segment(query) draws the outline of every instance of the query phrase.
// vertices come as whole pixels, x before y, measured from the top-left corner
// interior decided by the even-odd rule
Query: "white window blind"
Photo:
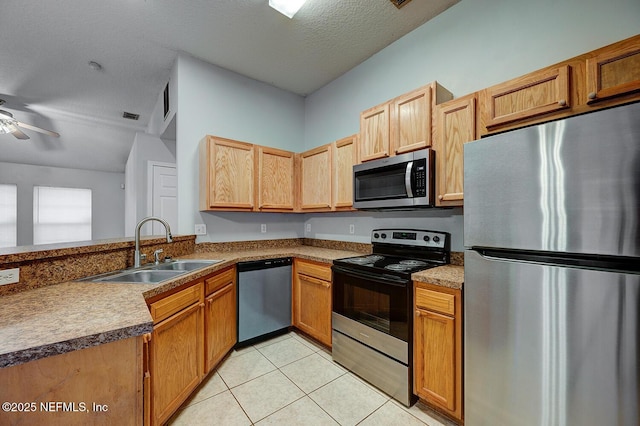
[[[44,244],[76,241],[91,240],[91,189],[34,186],[34,244]]]
[[[0,184],[0,247],[13,247],[17,245],[17,186],[8,184]]]

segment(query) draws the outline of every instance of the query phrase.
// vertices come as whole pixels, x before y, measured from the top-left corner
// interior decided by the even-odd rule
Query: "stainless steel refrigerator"
[[[640,102],[496,135],[464,145],[464,179],[465,195],[464,218],[465,270],[464,297],[464,409],[466,426],[497,425],[549,426],[572,425],[640,425],[640,252]]]

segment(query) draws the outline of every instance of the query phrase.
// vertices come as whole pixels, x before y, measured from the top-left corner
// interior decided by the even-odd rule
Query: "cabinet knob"
[[[566,106],[567,103],[566,100],[562,99],[560,100],[559,100],[558,104],[561,106]]]
[[[421,315],[420,311],[416,311],[415,313],[416,317],[420,317]]]
[[[438,199],[441,200],[443,200],[444,196],[440,194],[439,196],[438,194]]]
[[[597,95],[596,92],[591,92],[588,94],[588,98],[592,100],[596,99]]]

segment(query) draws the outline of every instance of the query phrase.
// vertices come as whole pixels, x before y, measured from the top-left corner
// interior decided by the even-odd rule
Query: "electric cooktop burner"
[[[343,260],[349,263],[359,264],[360,265],[371,264],[383,259],[383,256],[377,255],[368,255],[368,256],[349,258]]]
[[[364,272],[378,275],[395,275],[407,280],[412,273],[449,263],[450,235],[445,232],[420,230],[392,229],[379,229],[372,232],[373,254],[335,260],[333,264],[340,265],[344,268],[358,269]]]

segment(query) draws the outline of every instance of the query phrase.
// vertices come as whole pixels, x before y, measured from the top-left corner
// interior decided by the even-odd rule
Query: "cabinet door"
[[[334,143],[333,174],[333,205],[336,210],[348,209],[352,209],[353,199],[353,166],[358,163],[357,154],[357,134],[349,137],[339,140]]]
[[[320,266],[310,263],[296,261],[296,273],[294,274],[293,293],[293,325],[316,339],[327,346],[331,346],[331,282],[326,280],[299,272],[301,268],[304,272],[304,265],[317,268],[322,268],[323,272],[322,275],[328,275],[330,278],[330,268]],[[328,274],[324,274],[324,269],[329,269]]]
[[[631,93],[640,91],[640,39],[634,39],[618,43],[610,48],[601,49],[599,53],[586,61],[586,81],[589,104],[602,100],[616,97]]]
[[[161,424],[167,420],[186,399],[199,383],[203,374],[203,304],[198,302],[163,321],[155,326],[151,342],[151,377],[153,424]]]
[[[260,146],[257,146],[258,158],[258,191],[259,209],[263,211],[273,210],[280,211],[294,210],[294,153],[277,149]]]
[[[200,210],[212,209],[231,210],[254,210],[254,154],[253,145],[241,142],[210,136],[201,142],[200,151]]]
[[[501,84],[488,88],[483,91],[482,111],[484,124],[490,132],[502,125],[518,122],[523,122],[534,117],[569,108],[571,104],[570,95],[569,76],[570,70],[568,64],[558,68],[534,72]]]
[[[437,193],[436,206],[463,206],[463,180],[464,176],[463,161],[463,144],[476,139],[475,94],[467,96],[436,106],[436,135],[433,146],[437,156],[437,172],[436,179]]]
[[[420,309],[416,309],[416,314],[414,332],[414,344],[415,350],[414,361],[415,373],[414,390],[416,394],[425,400],[438,405],[450,411],[455,410],[455,370],[456,366],[455,359],[455,320],[451,317]]]
[[[236,309],[237,303],[235,278],[233,280],[207,297],[205,303],[206,366],[205,371],[210,372],[235,344],[237,340],[237,324]]]
[[[459,420],[463,419],[462,404],[463,399],[462,388],[462,371],[463,367],[462,354],[462,295],[460,290],[445,288],[430,284],[416,283],[414,289],[414,308],[415,312],[414,333],[414,393],[427,403],[433,405]]]
[[[390,141],[394,154],[399,154],[427,147],[431,145],[431,85],[404,95],[395,99],[391,104],[391,137]]]
[[[388,157],[390,152],[389,127],[389,104],[385,103],[362,112],[360,119],[360,160],[364,162],[380,158]]]
[[[301,169],[301,185],[300,192],[301,204],[300,208],[303,210],[309,210],[318,211],[331,209],[331,174],[332,154],[331,145],[328,144],[303,153],[300,156],[301,161],[300,165]]]

